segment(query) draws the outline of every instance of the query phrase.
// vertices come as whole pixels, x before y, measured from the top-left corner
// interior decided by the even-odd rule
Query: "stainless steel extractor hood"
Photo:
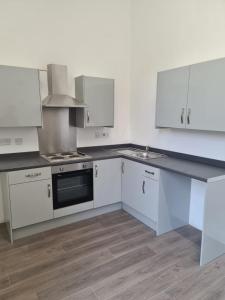
[[[81,102],[78,100],[68,95],[68,87],[67,66],[62,65],[51,64],[47,65],[48,85],[48,91],[49,95],[43,100],[42,105],[44,107],[53,107],[58,108],[62,107],[67,108],[86,107],[85,103]]]
[[[61,152],[69,152],[77,150],[77,136],[76,127],[70,126],[70,120],[69,108],[45,107],[43,110],[43,128],[38,128],[39,148],[41,154],[45,154]]]

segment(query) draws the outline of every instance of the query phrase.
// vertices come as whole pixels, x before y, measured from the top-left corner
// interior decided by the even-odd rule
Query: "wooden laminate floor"
[[[4,230],[0,229],[0,299],[21,300],[42,300],[46,299],[81,300],[103,300],[107,299],[114,300],[167,300],[176,299],[183,300],[206,300],[225,299],[225,255],[204,267],[199,268],[200,232],[188,226],[155,238],[153,231],[123,211],[117,211],[56,229],[27,238],[19,240],[12,246],[6,241]]]

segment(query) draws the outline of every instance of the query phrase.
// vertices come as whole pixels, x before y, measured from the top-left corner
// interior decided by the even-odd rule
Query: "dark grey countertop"
[[[169,171],[172,171],[185,176],[202,181],[206,182],[212,180],[212,179],[217,177],[224,176],[225,178],[225,170],[224,168],[220,168],[209,165],[204,164],[195,162],[191,162],[186,160],[179,159],[168,157],[164,158],[151,159],[144,161],[145,162],[139,160],[141,159],[137,159],[129,158],[132,160],[140,162],[151,166]]]
[[[92,156],[92,160],[112,158],[115,157],[121,157],[147,165],[166,170],[175,172],[179,174],[183,175],[202,181],[206,182],[213,178],[221,176],[225,176],[225,168],[222,168],[206,164],[195,162],[188,160],[178,158],[168,157],[170,156],[155,159],[151,159],[145,160],[138,158],[133,157],[119,154],[116,150],[110,149],[108,150],[98,150],[85,152],[91,156]]]
[[[110,158],[119,157],[120,157],[120,154],[114,151],[113,153],[110,149],[108,150],[104,150],[98,151],[100,150],[85,151],[85,154],[87,154],[91,156],[90,158],[80,159],[76,161],[59,162],[55,163],[49,163],[46,159],[42,158],[38,152],[22,153],[10,154],[6,154],[0,155],[0,172],[7,172],[20,170],[34,168],[49,166],[66,164],[70,164],[72,163],[90,161]]]
[[[141,163],[162,169],[175,172],[179,174],[193,178],[202,181],[206,182],[211,180],[216,177],[225,176],[225,168],[218,167],[207,164],[201,163],[179,158],[169,157],[170,156],[154,159],[143,160],[138,158],[122,155],[114,149],[107,148],[105,149],[88,148],[87,150],[82,150],[82,152],[91,156],[91,158],[87,159],[82,159],[76,162],[99,160],[120,157],[126,158]],[[25,169],[41,167],[48,166],[53,166],[49,162],[44,159],[37,153],[26,153],[21,154],[16,154],[0,155],[0,172],[6,172]],[[60,165],[64,163],[56,163],[53,165]],[[66,162],[69,163],[75,163],[74,162]]]
[[[0,155],[0,172],[6,172],[19,170],[33,168],[48,166],[50,164],[37,153],[22,153],[20,154],[6,154]]]

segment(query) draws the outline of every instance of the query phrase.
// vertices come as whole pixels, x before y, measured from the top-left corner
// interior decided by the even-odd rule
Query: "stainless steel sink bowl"
[[[136,152],[136,156],[139,158],[144,159],[153,159],[165,156],[163,155],[162,154],[148,151],[138,151],[140,152]]]
[[[162,157],[164,157],[166,156],[162,154],[149,151],[145,151],[136,149],[124,149],[126,150],[121,150],[116,152],[123,154],[124,155],[136,157],[145,160],[150,159],[154,159]]]
[[[149,152],[138,152],[137,151],[136,156],[143,159],[147,159],[152,158],[152,154]]]

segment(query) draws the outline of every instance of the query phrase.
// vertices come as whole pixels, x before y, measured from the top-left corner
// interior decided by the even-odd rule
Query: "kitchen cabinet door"
[[[51,179],[46,179],[48,180],[43,180],[30,182],[11,185],[9,188],[11,209],[12,225],[13,229],[19,228],[48,220],[53,218],[53,213],[52,190],[52,184]]]
[[[187,109],[187,128],[192,129],[206,130],[219,131],[225,131],[225,117],[224,119],[225,111],[225,58],[192,65],[190,68],[190,72],[189,93]]]
[[[75,78],[76,98],[82,102],[87,103],[87,108],[79,108],[75,110],[76,116],[75,122],[77,127],[82,127],[80,128],[89,127],[114,127],[114,80],[112,79],[83,76],[79,77]]]
[[[122,162],[122,202],[131,207],[135,209],[137,209],[138,205],[138,202],[141,195],[141,188],[142,184],[141,179],[141,170],[139,164],[135,162],[129,160],[123,159]]]
[[[185,128],[186,114],[186,109],[188,93],[189,67],[183,67],[179,68],[161,72],[158,73],[157,88],[156,116],[156,127],[184,128]]]
[[[0,66],[0,127],[23,127],[42,126],[42,113],[40,92],[39,81],[39,71],[35,69],[22,68],[18,67],[4,66]]]
[[[111,159],[96,161],[94,163],[94,174],[93,172],[94,180],[94,206],[95,208],[115,203],[121,202],[121,158],[114,158],[116,159]]]
[[[143,164],[135,162],[128,160],[123,160],[122,162],[123,166],[122,171],[123,169],[122,176],[122,202],[139,212],[144,216],[150,219],[155,222],[157,221],[158,204],[159,186],[159,181],[151,178],[151,174],[149,175],[145,172],[148,168]]]
[[[153,180],[148,177],[144,176],[141,177],[141,182],[139,186],[140,190],[140,200],[138,204],[137,210],[141,213],[155,222],[157,221],[158,205],[159,186],[158,181]]]

